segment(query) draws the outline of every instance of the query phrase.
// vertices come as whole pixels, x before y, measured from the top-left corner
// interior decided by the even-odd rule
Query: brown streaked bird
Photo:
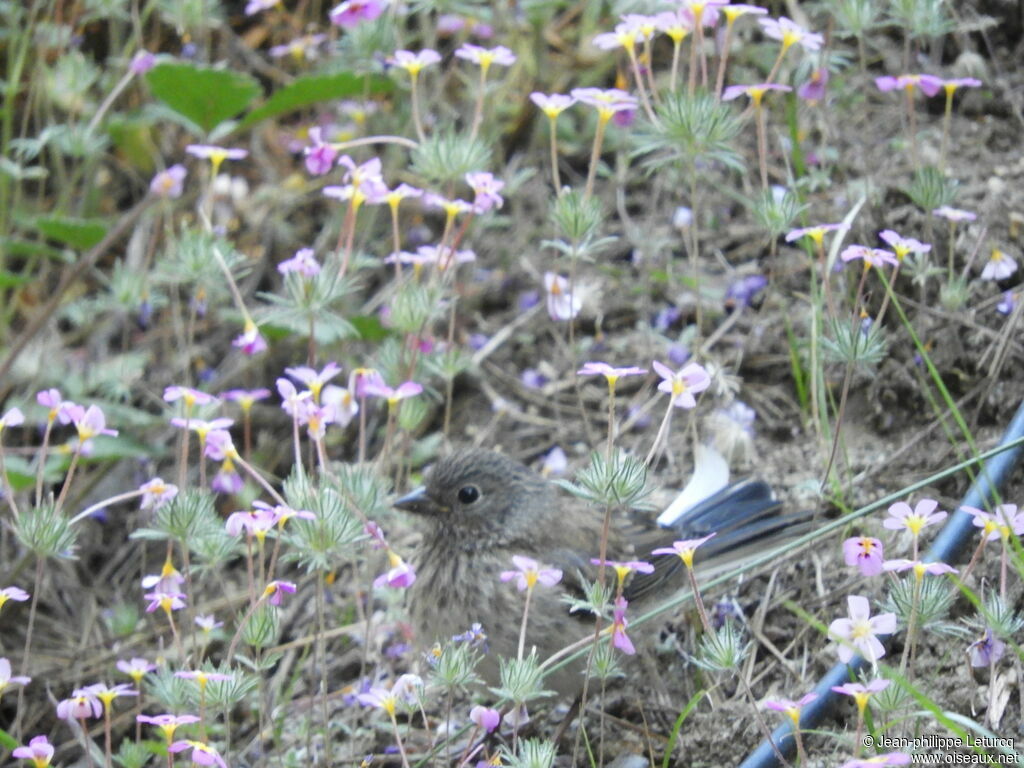
[[[568,592],[579,595],[577,573],[594,580],[597,569],[589,560],[598,556],[603,518],[600,512],[564,492],[518,461],[489,450],[456,451],[438,461],[427,475],[425,485],[396,500],[394,506],[426,520],[425,539],[415,560],[417,577],[409,592],[410,614],[419,645],[426,648],[466,631],[475,622],[482,624],[490,649],[479,671],[490,685],[498,685],[497,656],[516,657],[524,599],[513,585],[499,581],[499,572],[512,568],[512,555],[524,555],[563,571],[563,582],[553,588],[536,587],[532,595],[526,647],[535,646],[541,661],[594,629],[592,619],[569,613],[563,596]],[[808,524],[807,514],[783,514],[766,483],[747,481],[729,486],[685,514],[673,528],[663,528],[636,513],[613,519],[607,550],[609,560],[647,559],[655,565],[654,574],[633,574],[624,593],[628,601],[665,599],[684,584],[681,560],[676,556],[650,556],[652,549],[668,546],[675,540],[703,537],[714,531],[717,535],[701,547],[696,563],[702,574],[722,571],[806,531]],[[580,665],[563,667],[545,678],[545,687],[566,696],[580,692],[583,682]]]

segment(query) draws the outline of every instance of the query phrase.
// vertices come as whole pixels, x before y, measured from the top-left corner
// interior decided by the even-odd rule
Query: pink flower
[[[983,82],[977,79],[976,78],[959,78],[942,80],[942,85],[948,96],[951,96],[954,91],[960,87],[980,87]]]
[[[794,725],[799,725],[800,716],[802,708],[818,698],[817,693],[809,692],[796,701],[783,698],[779,699],[771,699],[765,700],[764,705],[767,709],[784,713],[793,721]]]
[[[195,405],[204,405],[216,402],[216,398],[212,395],[189,387],[177,386],[169,386],[164,389],[163,399],[167,402],[172,402],[182,399],[188,409]]]
[[[204,633],[209,633],[216,629],[224,626],[224,623],[216,621],[214,614],[202,615],[196,616],[194,620],[196,625],[202,629]]]
[[[412,586],[416,579],[415,569],[395,553],[390,551],[388,552],[391,568],[385,573],[377,577],[373,583],[373,587],[387,587],[399,589],[404,589]]]
[[[227,764],[224,760],[214,748],[199,741],[187,740],[181,740],[168,745],[168,752],[175,753],[190,749],[192,750],[191,757],[193,763],[204,767],[213,766],[217,766],[220,768],[227,768]]]
[[[192,724],[200,721],[200,718],[194,715],[186,714],[182,715],[164,714],[154,716],[144,715],[136,715],[137,722],[154,725],[161,729],[168,743],[172,741],[175,730],[182,725]]]
[[[24,423],[24,416],[22,411],[16,407],[11,407],[0,419],[0,434],[7,427],[19,426]]]
[[[132,678],[137,686],[145,675],[157,669],[156,665],[143,658],[136,657],[129,660],[118,660],[116,664],[118,670]]]
[[[625,617],[626,611],[628,604],[625,598],[621,595],[616,598],[613,613],[612,638],[612,645],[620,650],[627,655],[634,655],[636,652],[634,645],[626,633],[628,622]]]
[[[512,560],[517,569],[500,572],[500,581],[505,582],[515,579],[518,591],[531,590],[538,582],[545,586],[553,586],[560,582],[563,574],[560,569],[550,568],[542,568],[536,560],[522,555],[513,555]]]
[[[85,411],[78,414],[73,419],[79,436],[79,440],[83,443],[99,435],[115,436],[119,433],[115,430],[106,428],[105,416],[100,408],[95,405],[90,405]]]
[[[81,688],[74,691],[71,698],[62,700],[57,704],[56,713],[58,718],[66,720],[74,719],[97,718],[102,717],[103,709],[101,702],[92,692],[85,688]]]
[[[156,174],[150,182],[150,191],[154,196],[166,199],[175,199],[181,196],[183,192],[183,183],[188,171],[182,164],[176,164]]]
[[[0,657],[0,693],[2,693],[8,685],[27,685],[32,679],[26,676],[12,676],[12,669],[9,660],[5,657]]]
[[[862,596],[850,595],[848,599],[849,618],[836,619],[829,625],[829,634],[838,640],[837,647],[838,658],[847,664],[857,652],[872,664],[885,655],[885,648],[875,635],[882,634],[891,634],[896,631],[897,623],[895,614],[887,613],[871,617],[868,599]]]
[[[1002,538],[1008,538],[1011,531],[1019,536],[1024,534],[1024,513],[1018,514],[1017,506],[1012,504],[1003,504],[996,507],[991,514],[973,507],[964,506],[960,509],[972,516],[974,526],[981,528],[983,538],[987,541],[993,541]]]
[[[256,538],[260,541],[264,540],[266,536],[278,524],[278,515],[276,511],[264,502],[253,501],[253,510],[237,511],[229,515],[225,523],[225,531],[232,536],[237,536],[244,530],[247,536]]]
[[[678,372],[673,371],[669,367],[658,361],[652,361],[652,367],[663,379],[658,386],[659,391],[670,394],[672,407],[691,409],[696,406],[695,394],[705,390],[710,386],[711,379],[705,368],[697,363],[690,363],[686,365]]]
[[[850,245],[840,253],[840,259],[845,262],[859,259],[863,260],[865,269],[870,267],[881,268],[886,264],[896,266],[898,261],[894,253],[881,249],[870,248],[862,245]]]
[[[184,670],[175,672],[174,676],[178,678],[185,679],[194,680],[201,688],[205,688],[209,682],[220,682],[232,680],[232,675],[223,673],[211,672],[200,670]]]
[[[284,44],[272,46],[269,50],[270,57],[279,58],[290,55],[294,59],[300,62],[305,59],[314,60],[320,55],[319,47],[328,37],[323,34],[307,34],[296,38]]]
[[[420,394],[423,390],[421,385],[413,381],[407,381],[401,384],[397,388],[392,388],[384,383],[383,378],[366,383],[365,392],[366,396],[380,397],[386,399],[391,408],[400,401]]]
[[[601,560],[597,558],[593,558],[589,561],[595,565],[602,565],[612,568],[616,573],[619,586],[623,584],[628,575],[634,572],[649,574],[654,572],[654,566],[650,563],[643,561],[621,561]]]
[[[894,77],[890,76],[876,77],[875,82],[879,90],[884,92],[899,89],[911,91],[916,87],[930,97],[936,95],[944,83],[940,78],[925,74],[907,74]]]
[[[695,552],[698,548],[716,535],[716,533],[712,533],[699,539],[680,540],[673,542],[672,546],[668,548],[659,548],[652,551],[652,555],[678,555],[688,569],[692,569]]]
[[[891,505],[888,510],[889,515],[883,522],[884,527],[891,530],[899,530],[906,529],[916,538],[925,527],[939,523],[947,517],[948,513],[944,511],[935,512],[939,503],[932,499],[925,498],[920,500],[913,509],[905,502],[897,502]]]
[[[865,536],[855,536],[845,540],[843,544],[844,559],[846,564],[850,566],[857,566],[864,576],[872,576],[881,573],[883,558],[883,546],[880,540]]]
[[[224,400],[238,403],[243,412],[248,412],[256,401],[262,400],[267,398],[271,395],[270,390],[264,388],[253,389],[255,390],[233,389],[220,393]]]
[[[986,280],[998,281],[1005,279],[1013,274],[1017,271],[1017,262],[1010,255],[1006,254],[999,249],[993,248],[989,259],[986,263],[981,274],[981,279]]]
[[[232,341],[232,346],[241,349],[243,353],[250,356],[254,356],[263,352],[268,348],[266,342],[255,323],[247,321],[241,334]]]
[[[781,17],[777,20],[768,18],[757,19],[767,37],[781,41],[783,51],[787,50],[793,45],[798,43],[807,51],[818,51],[825,41],[821,34],[810,32],[786,17]]]
[[[22,746],[15,749],[11,753],[14,758],[31,760],[36,768],[47,768],[52,760],[54,753],[54,747],[50,744],[46,735],[39,735],[32,738],[28,746]]]
[[[378,0],[349,0],[334,7],[329,13],[330,20],[333,24],[346,28],[353,28],[363,21],[371,21],[377,19],[383,12],[384,4]]]
[[[498,710],[477,705],[471,709],[469,717],[474,723],[486,733],[493,733],[501,723],[501,715]]]
[[[188,145],[185,152],[197,157],[210,160],[213,175],[216,175],[217,171],[224,160],[234,160],[243,159],[248,156],[248,151],[240,148],[226,148],[214,145]]]
[[[824,234],[828,232],[837,231],[845,232],[850,226],[840,223],[831,223],[796,229],[791,231],[786,235],[785,242],[791,242],[808,235],[816,244],[821,245],[823,241]]]
[[[335,362],[331,361],[326,364],[320,372],[307,366],[290,367],[285,369],[285,373],[293,379],[305,385],[310,392],[314,401],[318,401],[323,385],[341,373],[342,367]]]

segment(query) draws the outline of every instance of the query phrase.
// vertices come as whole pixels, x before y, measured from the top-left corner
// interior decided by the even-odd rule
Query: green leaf
[[[244,129],[262,120],[292,112],[316,103],[354,96],[384,93],[393,89],[392,80],[378,76],[361,76],[348,72],[340,72],[332,75],[319,75],[302,77],[273,93],[265,103],[248,114],[238,125],[238,129]]]
[[[36,240],[23,240],[13,236],[9,237],[0,237],[0,249],[10,256],[23,257],[43,257],[66,262],[70,261],[65,250],[53,246]]]
[[[48,238],[81,250],[85,250],[93,247],[101,241],[107,232],[107,226],[104,221],[97,219],[81,219],[68,217],[53,216],[36,219],[36,228]]]
[[[381,341],[389,336],[389,331],[383,326],[379,318],[375,315],[357,316],[348,319],[362,340],[376,343]]]
[[[154,95],[172,109],[190,120],[208,132],[224,121],[242,112],[260,94],[260,88],[256,80],[246,74],[183,63],[164,63],[155,67],[146,74],[146,79]]]
[[[115,119],[109,122],[107,129],[112,141],[117,149],[132,166],[144,173],[152,173],[155,169],[154,158],[160,154],[151,135],[152,124],[149,120],[135,118],[131,119]]]
[[[4,270],[0,272],[0,288],[9,288],[24,285],[30,282],[30,278]]]

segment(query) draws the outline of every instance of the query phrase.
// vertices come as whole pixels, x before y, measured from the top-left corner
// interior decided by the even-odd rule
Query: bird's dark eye
[[[459,489],[457,496],[460,503],[467,505],[471,504],[478,500],[480,496],[480,491],[475,485],[468,485]]]

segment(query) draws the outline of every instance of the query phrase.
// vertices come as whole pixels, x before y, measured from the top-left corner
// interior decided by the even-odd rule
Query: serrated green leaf
[[[35,223],[38,230],[47,237],[80,250],[85,250],[93,247],[101,241],[107,232],[107,226],[104,221],[96,219],[81,219],[68,217],[52,216],[37,219]]]
[[[334,74],[302,77],[273,93],[265,103],[248,114],[238,125],[238,129],[244,129],[262,120],[292,112],[320,102],[367,94],[377,94],[389,92],[394,86],[391,80],[377,76],[360,76],[345,71]]]
[[[246,109],[260,93],[260,87],[256,80],[247,74],[184,63],[164,63],[155,67],[146,74],[146,79],[154,95],[172,109],[190,120],[207,132]]]

